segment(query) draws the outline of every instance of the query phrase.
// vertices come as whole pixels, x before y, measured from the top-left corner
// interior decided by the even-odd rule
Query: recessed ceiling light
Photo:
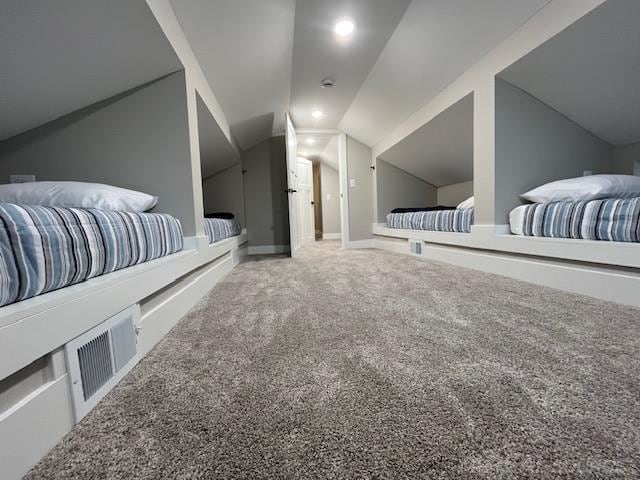
[[[323,116],[323,112],[319,110],[315,110],[313,111],[312,112],[312,116],[317,119]]]
[[[310,137],[306,139],[306,143],[309,145],[311,145],[315,144],[315,139],[311,137]]]
[[[351,35],[355,29],[355,26],[353,22],[349,20],[342,20],[335,24],[334,28],[334,32],[341,37],[345,37]]]

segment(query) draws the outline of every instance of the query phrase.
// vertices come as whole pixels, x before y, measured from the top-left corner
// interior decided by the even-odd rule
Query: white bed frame
[[[640,244],[584,240],[517,236],[505,233],[505,226],[472,226],[471,233],[458,233],[395,229],[389,228],[384,224],[373,224],[374,247],[410,255],[409,240],[423,240],[422,258],[450,263],[487,272],[494,273],[574,293],[587,295],[613,302],[640,307],[640,258]]]
[[[209,245],[206,237],[185,239],[186,250],[175,254],[89,280],[85,282],[0,308],[0,380],[5,379],[42,357],[47,357],[46,381],[0,414],[0,462],[3,479],[20,478],[73,427],[74,421],[69,379],[64,359],[63,347],[66,343],[134,304],[141,305],[141,320],[138,338],[138,359],[148,353],[207,292],[239,263],[247,253],[247,234],[245,230],[240,235]]]

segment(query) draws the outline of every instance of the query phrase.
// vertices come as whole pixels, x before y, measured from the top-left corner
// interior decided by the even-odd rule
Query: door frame
[[[348,176],[347,147],[347,141],[346,134],[342,131],[338,129],[323,129],[301,128],[295,130],[297,135],[314,135],[339,136],[338,158],[339,172],[340,198],[341,232],[341,244],[342,248],[349,248],[350,239],[349,232],[349,199]]]
[[[286,153],[287,183],[288,191],[287,191],[289,215],[290,244],[291,256],[295,258],[301,245],[298,228],[299,224],[298,200],[297,195],[294,199],[294,193],[297,189],[297,133],[294,125],[288,113],[285,113],[285,135]]]

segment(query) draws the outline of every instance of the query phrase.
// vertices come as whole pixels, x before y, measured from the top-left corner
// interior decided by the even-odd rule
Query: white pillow
[[[157,204],[158,198],[148,194],[103,184],[65,181],[56,182],[52,181],[15,184],[0,185],[0,202],[27,205],[87,208],[141,212],[151,209]]]
[[[474,196],[472,196],[467,199],[459,204],[457,207],[459,209],[473,208],[474,206]]]
[[[593,175],[561,180],[542,185],[521,195],[523,199],[536,203],[547,203],[567,201],[575,202],[580,201],[586,201],[607,198],[625,198],[640,197],[640,177],[631,175]]]

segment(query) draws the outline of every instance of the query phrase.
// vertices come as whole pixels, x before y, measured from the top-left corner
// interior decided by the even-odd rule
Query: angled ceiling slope
[[[199,137],[202,179],[206,179],[226,169],[239,162],[240,158],[239,154],[229,141],[217,122],[199,95],[197,96],[198,135]]]
[[[340,122],[409,6],[410,0],[321,0],[298,0],[296,6],[291,95],[291,115],[296,127],[337,128]],[[337,38],[332,29],[339,19],[351,19],[356,25],[355,33],[347,39]],[[336,87],[326,89],[321,88],[321,81],[327,77],[335,79]],[[316,108],[324,112],[320,119],[313,118],[311,114]]]
[[[183,68],[144,0],[59,0],[53,1],[31,0],[3,0],[0,4],[0,108],[0,141]]]
[[[232,133],[243,151],[263,140],[284,132],[284,115],[288,110],[291,85],[291,67],[295,6],[295,0],[170,0],[187,38],[230,124]]]
[[[437,187],[472,180],[473,176],[473,94],[469,94],[414,132],[377,157]]]
[[[445,1],[413,1],[340,124],[340,128],[355,138],[371,146],[375,145],[453,81],[525,23],[529,18],[547,4],[549,0],[449,0]]]
[[[640,142],[640,56],[638,49],[640,42],[640,30],[638,23],[640,16],[640,2],[636,0],[617,0],[606,2],[511,66],[501,73],[500,77],[544,102],[604,140],[616,146]]]

